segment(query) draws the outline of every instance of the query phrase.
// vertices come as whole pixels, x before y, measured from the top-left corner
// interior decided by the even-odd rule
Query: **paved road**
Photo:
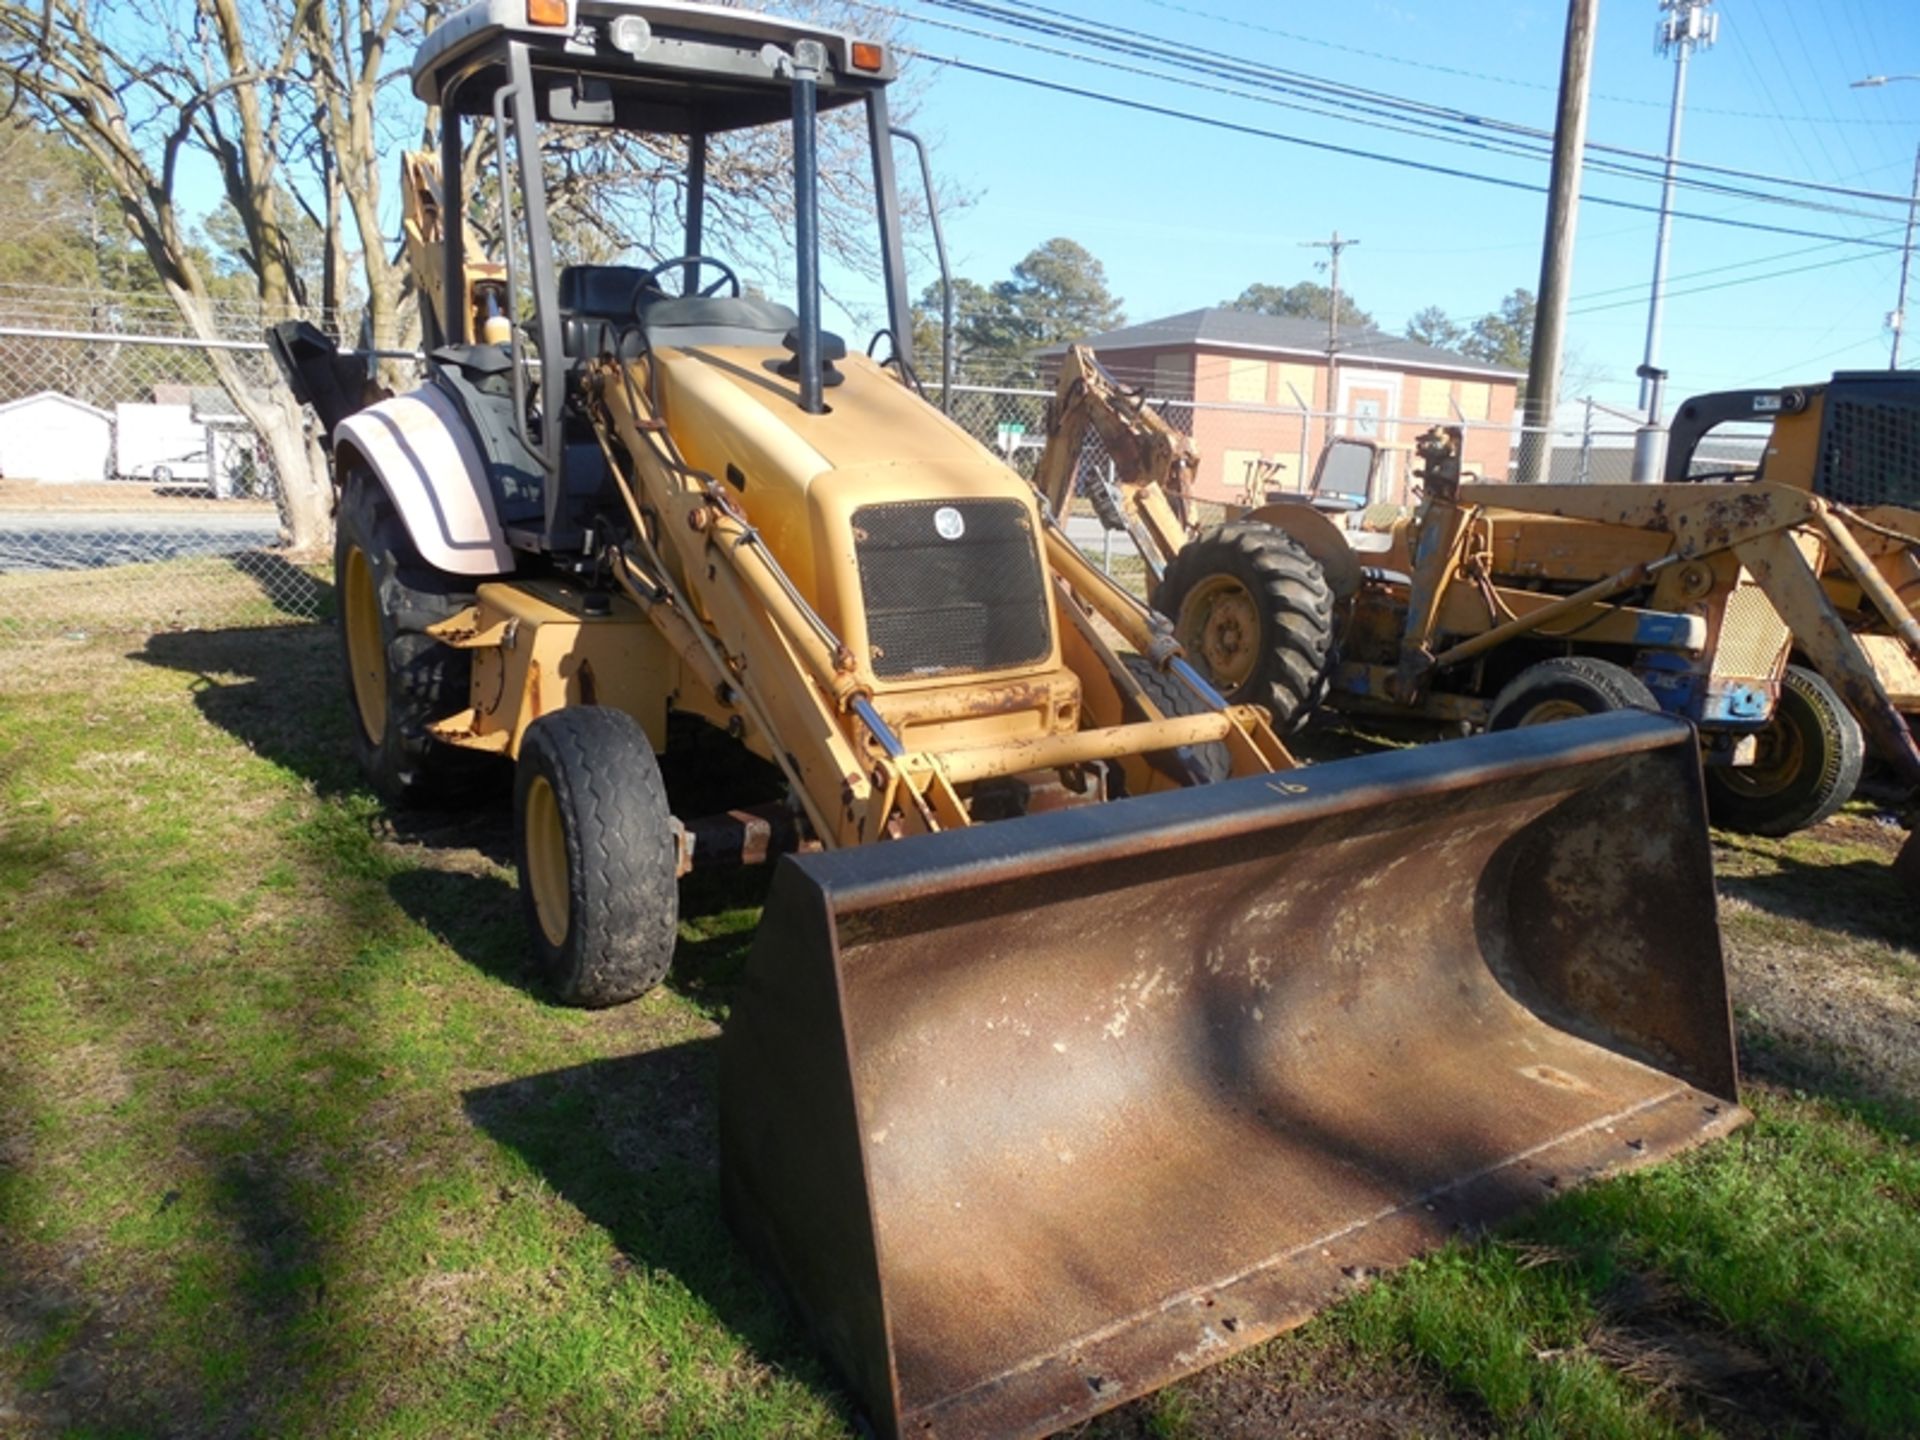
[[[1068,535],[1081,549],[1097,560],[1103,554],[1103,537],[1109,534],[1096,516],[1082,514],[1069,515],[1066,528]],[[1123,532],[1112,532],[1111,553],[1115,558],[1135,554],[1131,539]]]
[[[250,506],[228,510],[0,510],[0,572],[80,570],[201,555],[220,555],[272,546],[279,531],[275,512]]]

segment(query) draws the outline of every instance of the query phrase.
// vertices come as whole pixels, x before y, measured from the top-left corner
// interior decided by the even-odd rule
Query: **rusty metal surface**
[[[798,818],[790,806],[775,801],[761,806],[732,810],[687,821],[674,820],[678,876],[683,877],[697,869],[763,864],[803,846]]]
[[[791,1295],[882,1434],[1044,1435],[1294,1325],[1341,1291],[1343,1269],[1392,1265],[1462,1227],[1487,1223],[1587,1175],[1655,1159],[1741,1122],[1695,745],[1689,727],[1660,717],[1619,713],[782,863],[721,1049],[722,1188],[735,1230]]]

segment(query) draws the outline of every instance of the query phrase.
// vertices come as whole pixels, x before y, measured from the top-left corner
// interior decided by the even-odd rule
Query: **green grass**
[[[748,875],[692,886],[675,980],[636,1006],[588,1015],[548,1005],[527,970],[502,820],[393,816],[360,789],[347,764],[328,632],[282,623],[238,630],[56,640],[11,649],[0,725],[0,1417],[53,1435],[846,1435],[850,1406],[730,1240],[718,1212],[713,1117],[713,1045],[753,929],[759,880]],[[1303,1329],[1095,1423],[1086,1433],[1198,1438],[1252,1415],[1300,1433],[1477,1433],[1615,1436],[1920,1432],[1920,1161],[1911,1098],[1877,1083],[1849,1034],[1805,1031],[1746,1008],[1763,1074],[1755,1127],[1731,1140],[1561,1199],[1490,1242],[1453,1248],[1369,1285]],[[1879,988],[1882,1005],[1914,1002],[1916,937],[1874,868],[1841,869],[1878,918],[1836,920],[1817,850],[1730,845],[1729,937],[1737,966],[1783,954]]]

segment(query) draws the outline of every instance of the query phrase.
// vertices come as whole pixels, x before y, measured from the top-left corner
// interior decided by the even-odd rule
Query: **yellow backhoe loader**
[[[340,495],[336,574],[353,745],[373,782],[399,799],[458,788],[470,763],[514,761],[516,848],[530,938],[562,999],[593,1006],[632,998],[664,977],[676,943],[677,877],[700,866],[778,859],[763,919],[720,1042],[721,1191],[735,1232],[787,1293],[881,1435],[1018,1436],[1052,1432],[1291,1326],[1341,1292],[1343,1273],[1383,1266],[1586,1177],[1664,1156],[1741,1123],[1695,749],[1685,725],[1641,714],[1298,769],[1258,706],[1228,704],[1196,674],[1163,622],[1087,562],[1024,481],[917,394],[883,45],[740,9],[630,0],[490,0],[446,18],[414,59],[413,91],[441,117],[440,176],[455,177],[476,123],[492,122],[481,191],[506,205],[499,277],[468,265],[463,184],[437,195],[439,344],[419,389],[365,405],[337,382],[345,361],[311,331],[281,329],[274,350],[325,424]],[[644,130],[655,153],[685,155],[685,253],[650,266],[557,265],[548,227],[541,135],[548,125]],[[702,250],[709,143],[754,126],[784,127],[793,159],[795,309],[748,296],[729,265]],[[890,357],[852,355],[821,323],[816,115],[829,110],[868,135]],[[704,819],[670,814],[656,753],[701,721],[784,773],[787,804]]]
[[[1909,607],[1920,592],[1913,537],[1920,536],[1920,486],[1920,377],[1840,375],[1827,385],[1696,397],[1679,408],[1670,437],[1668,486],[1463,483],[1457,433],[1435,430],[1421,440],[1422,503],[1370,529],[1347,496],[1314,489],[1202,530],[1180,515],[1181,484],[1197,462],[1189,442],[1107,377],[1090,354],[1075,346],[1064,363],[1040,475],[1051,507],[1065,503],[1088,426],[1106,440],[1119,479],[1098,507],[1146,555],[1156,603],[1199,668],[1231,700],[1265,704],[1282,730],[1319,701],[1344,712],[1495,730],[1621,708],[1659,709],[1689,719],[1700,731],[1711,811],[1722,826],[1783,835],[1831,815],[1852,795],[1868,745],[1908,785],[1920,784],[1920,755],[1910,719],[1920,708],[1920,627]],[[1691,475],[1699,442],[1717,424],[1761,418],[1772,433],[1759,471]]]

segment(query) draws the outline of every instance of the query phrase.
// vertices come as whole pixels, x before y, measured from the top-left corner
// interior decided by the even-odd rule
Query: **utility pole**
[[[1887,320],[1892,333],[1889,370],[1897,370],[1899,366],[1917,213],[1920,209],[1920,147],[1917,147],[1913,185],[1905,231],[1896,307]]]
[[[1330,301],[1327,349],[1328,360],[1326,437],[1331,438],[1339,423],[1339,407],[1337,371],[1338,329],[1341,297],[1340,278],[1340,260],[1343,250],[1361,243],[1356,239],[1343,239],[1336,228],[1327,242],[1301,242],[1303,248],[1325,249],[1330,259],[1316,264],[1316,269],[1330,273]],[[1303,417],[1303,447],[1305,432],[1311,423],[1310,419]]]
[[[1689,59],[1694,50],[1709,48],[1717,38],[1719,16],[1709,8],[1714,0],[1659,0],[1663,16],[1655,36],[1659,52],[1675,56],[1675,72],[1644,360],[1638,371],[1642,381],[1640,404],[1647,417],[1636,438],[1632,479],[1638,483],[1657,483],[1663,465],[1666,440],[1662,410],[1665,372],[1658,367],[1672,212],[1682,126]]]
[[[1589,83],[1598,0],[1569,0],[1540,280],[1523,415],[1525,425],[1544,428],[1551,425],[1564,349],[1564,335],[1586,130]],[[1518,480],[1535,484],[1547,476],[1548,450],[1544,434],[1536,445],[1523,442]]]
[[[1340,258],[1343,250],[1361,243],[1358,239],[1343,239],[1336,228],[1328,242],[1302,242],[1302,248],[1327,249],[1330,257],[1328,261],[1318,262],[1316,268],[1330,272],[1331,303],[1329,317],[1328,352],[1330,357],[1337,351],[1339,315],[1341,298],[1340,275]]]

